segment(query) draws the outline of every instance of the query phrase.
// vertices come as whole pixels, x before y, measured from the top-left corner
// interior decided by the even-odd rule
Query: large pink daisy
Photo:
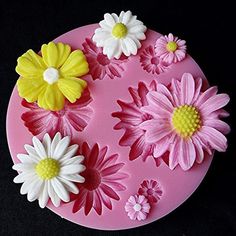
[[[133,101],[129,103],[121,102],[123,101],[117,101],[123,111],[113,113],[112,116],[120,119],[119,123],[115,125],[114,129],[118,130],[124,128],[125,132],[121,139],[120,138],[119,144],[123,146],[130,146],[129,160],[133,160],[137,158],[143,158],[144,162],[149,156],[152,156],[153,151],[155,144],[148,143],[145,141],[144,134],[145,133],[144,129],[140,128],[140,124],[148,120],[152,119],[152,115],[148,114],[140,109],[148,104],[146,96],[149,91],[155,91],[157,88],[157,83],[153,80],[148,87],[143,81],[138,84],[138,89],[133,88],[129,88],[129,91],[132,97]],[[159,159],[154,159],[158,162],[155,164],[159,165]]]
[[[80,99],[79,99],[73,104],[68,101],[67,100],[63,109],[59,111],[53,111],[45,110],[39,107],[38,107],[37,103],[29,103],[25,100],[22,100],[22,105],[30,110],[23,113],[21,117],[25,125],[33,135],[36,135],[48,133],[50,136],[54,136],[58,131],[64,136],[73,136],[73,131],[82,131],[88,124],[91,118],[92,113],[92,109],[88,105],[92,100],[89,93],[88,89],[86,89]]]
[[[96,211],[98,215],[102,215],[102,207],[103,205],[111,210],[112,208],[112,200],[119,200],[120,198],[117,192],[126,190],[126,188],[123,184],[123,179],[129,176],[120,170],[124,165],[124,163],[117,162],[118,154],[114,154],[110,156],[106,156],[108,148],[106,147],[99,149],[99,147],[96,143],[91,149],[86,142],[82,146],[82,154],[85,158],[83,163],[86,167],[86,169],[81,175],[85,178],[85,182],[82,184],[78,184],[79,191],[79,195],[73,195],[71,199],[75,199],[73,210],[74,213],[78,211],[84,207],[84,211],[85,215],[88,215],[92,208]]]
[[[229,96],[226,94],[217,94],[217,87],[211,87],[202,93],[202,79],[198,78],[194,80],[193,76],[188,73],[184,73],[180,81],[173,79],[169,88],[159,83],[156,91],[150,91],[146,96],[149,105],[141,108],[142,111],[150,114],[153,118],[142,123],[138,126],[146,131],[144,135],[145,141],[152,144],[156,144],[153,154],[155,158],[161,157],[165,152],[169,151],[169,165],[170,169],[174,169],[179,164],[183,170],[188,170],[193,166],[194,162],[201,163],[204,158],[204,151],[212,155],[212,150],[216,150],[222,152],[226,150],[227,146],[227,140],[224,135],[230,131],[230,127],[218,118],[229,115],[222,109],[229,101]]]
[[[86,38],[85,42],[83,43],[84,51],[85,54],[90,68],[89,72],[94,80],[97,79],[103,80],[106,77],[113,79],[116,77],[121,77],[123,73],[124,70],[123,65],[126,60],[110,59],[105,55],[103,53],[102,48],[97,47],[90,38]]]
[[[155,51],[157,56],[158,56],[165,62],[169,64],[176,63],[183,60],[185,58],[186,54],[186,41],[184,40],[178,39],[178,37],[172,36],[174,35],[170,33],[169,35],[161,36],[161,37],[157,39],[155,46]]]

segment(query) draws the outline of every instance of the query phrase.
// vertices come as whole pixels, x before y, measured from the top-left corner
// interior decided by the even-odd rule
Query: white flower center
[[[142,207],[141,206],[141,205],[137,203],[137,204],[134,205],[133,208],[135,211],[140,211]]]
[[[44,72],[43,75],[44,80],[49,84],[52,84],[58,81],[59,77],[59,73],[58,70],[52,67],[47,68]]]

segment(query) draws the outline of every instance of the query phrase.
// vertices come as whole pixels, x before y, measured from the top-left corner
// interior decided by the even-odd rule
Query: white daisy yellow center
[[[125,25],[122,23],[116,23],[113,28],[112,31],[112,35],[116,38],[120,39],[125,37],[127,34],[128,30],[126,26],[127,25]]]
[[[176,50],[178,46],[176,42],[172,41],[171,41],[167,43],[166,48],[169,52],[173,52],[176,51]]]
[[[142,207],[141,206],[140,204],[136,203],[133,207],[134,210],[136,211],[140,211]]]
[[[42,160],[37,164],[35,169],[37,174],[41,179],[45,180],[49,180],[57,176],[58,176],[60,170],[60,166],[58,161],[54,159],[50,158],[47,158]]]
[[[175,109],[172,116],[172,124],[176,132],[181,136],[185,138],[188,138],[192,136],[196,131],[200,129],[201,125],[201,119],[199,111],[196,108],[196,107],[189,105],[183,105],[176,108]]]
[[[58,70],[52,67],[47,68],[44,72],[43,75],[44,80],[49,84],[52,84],[58,81],[59,77],[59,73]]]

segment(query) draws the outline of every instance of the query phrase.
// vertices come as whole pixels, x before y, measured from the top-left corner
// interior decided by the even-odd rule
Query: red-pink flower
[[[145,71],[146,70],[149,73],[155,74],[159,74],[167,70],[168,68],[168,64],[163,61],[160,57],[156,55],[155,51],[153,46],[148,46],[148,47],[144,49],[144,50],[140,56],[140,59],[141,65]]]
[[[150,206],[147,199],[142,195],[133,195],[135,196],[130,196],[130,197],[126,203],[125,207],[125,211],[127,212],[130,219],[133,220],[140,220],[138,221],[144,220],[146,219],[151,207]]]
[[[149,105],[141,108],[142,111],[150,114],[153,118],[142,123],[138,126],[146,131],[144,135],[146,143],[156,144],[153,153],[155,158],[161,157],[165,152],[169,151],[169,165],[170,169],[174,169],[179,164],[183,170],[187,170],[191,168],[195,162],[200,163],[204,160],[204,151],[212,155],[212,150],[216,150],[222,152],[226,150],[227,146],[227,140],[224,135],[230,131],[230,127],[218,118],[229,115],[222,109],[229,101],[229,96],[226,94],[217,94],[217,87],[211,87],[202,93],[202,78],[194,79],[190,73],[184,73],[180,81],[173,79],[170,88],[158,83],[156,91],[150,91],[146,96]]]
[[[92,208],[96,211],[98,215],[102,215],[102,207],[104,206],[111,210],[112,208],[112,200],[118,201],[120,198],[117,192],[126,190],[126,188],[123,184],[123,179],[129,176],[120,170],[124,165],[124,163],[117,162],[118,154],[114,154],[107,157],[106,155],[108,148],[104,147],[100,149],[97,143],[90,149],[87,143],[83,143],[82,148],[82,154],[85,158],[83,163],[86,167],[86,169],[81,175],[85,178],[85,182],[82,184],[78,184],[79,194],[71,197],[75,200],[73,208],[73,213],[78,211],[84,207],[84,211],[85,215],[88,215]]]
[[[161,198],[162,194],[163,193],[160,185],[157,181],[153,180],[144,180],[141,185],[141,186],[138,191],[138,194],[145,196],[148,200],[149,203],[156,203]]]
[[[96,46],[91,39],[86,38],[84,43],[83,44],[84,50],[87,60],[89,64],[89,72],[94,80],[97,79],[103,80],[106,77],[113,79],[116,77],[121,77],[123,73],[124,70],[123,65],[126,60],[110,59],[105,55],[103,53],[102,48]]]
[[[25,125],[32,134],[36,135],[48,133],[50,136],[54,136],[58,131],[64,136],[73,136],[73,131],[81,131],[87,126],[92,114],[92,109],[87,106],[92,100],[89,91],[86,89],[80,99],[79,99],[73,104],[68,101],[67,100],[63,109],[59,111],[53,111],[45,110],[39,107],[38,107],[37,103],[29,103],[25,100],[22,100],[22,105],[30,110],[23,113],[21,117]]]
[[[148,87],[143,81],[138,84],[138,89],[130,88],[129,87],[129,91],[132,97],[133,101],[129,103],[121,102],[123,101],[117,101],[123,111],[113,113],[112,116],[120,119],[119,123],[115,125],[114,129],[118,130],[119,129],[123,129],[126,131],[121,139],[120,138],[119,144],[123,146],[130,146],[129,160],[133,160],[139,157],[145,161],[147,157],[152,156],[153,150],[155,145],[145,142],[144,135],[145,131],[141,128],[140,129],[140,125],[147,120],[149,120],[153,117],[140,109],[148,104],[146,96],[149,91],[155,91],[157,88],[157,83],[153,80]],[[159,164],[158,159],[157,159],[157,165]]]
[[[169,64],[176,63],[183,60],[185,58],[186,54],[186,41],[184,40],[178,39],[178,37],[172,36],[174,35],[170,33],[169,35],[162,36],[156,40],[155,49],[156,55],[160,57],[164,61]]]

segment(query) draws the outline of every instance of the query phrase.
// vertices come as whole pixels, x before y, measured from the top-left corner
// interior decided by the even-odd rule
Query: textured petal
[[[43,185],[43,181],[41,179],[37,179],[37,180],[31,182],[29,190],[27,196],[28,201],[32,202],[33,201],[39,198],[40,193],[42,190]]]
[[[32,145],[25,144],[24,147],[26,151],[27,151],[31,158],[33,158],[38,161],[42,160],[41,159],[40,157],[35,150],[34,147],[30,146]]]
[[[195,106],[198,107],[199,107],[204,103],[210,98],[213,96],[215,96],[218,90],[216,86],[212,86],[214,87],[211,87],[201,94],[197,100],[196,99]]]
[[[179,159],[178,157],[179,163],[180,165],[183,170],[187,170],[191,168],[193,165],[195,161],[196,157],[196,152],[193,144],[191,139],[186,140],[182,139],[181,139],[180,143],[179,152]]]
[[[223,107],[228,103],[230,99],[228,95],[226,94],[219,94],[211,97],[203,103],[201,104],[199,108],[204,115],[204,116],[208,116],[211,113]]]
[[[42,76],[43,72],[46,68],[46,66],[41,57],[32,50],[30,49],[24,54],[20,57],[19,57],[17,61],[16,72],[21,76],[25,78],[37,78],[40,76]]]
[[[113,199],[117,200],[121,199],[119,197],[112,188],[111,189],[108,185],[101,183],[100,185],[100,189],[108,196]]]
[[[84,205],[87,191],[83,189],[84,190],[79,191],[78,197],[77,198],[75,202],[74,203],[72,211],[74,213],[80,210]]]
[[[28,164],[26,163],[30,164],[34,164],[33,163],[37,164],[38,162],[36,159],[32,158],[28,155],[24,154],[17,154],[17,158],[23,163]]]
[[[68,159],[72,157],[76,154],[77,151],[79,146],[76,144],[69,146],[66,152],[62,158],[61,157],[61,162]]]
[[[85,166],[84,165],[76,164],[72,164],[70,165],[62,166],[60,170],[60,174],[64,175],[68,175],[80,173],[85,170]]]
[[[195,82],[193,76],[189,73],[184,73],[181,79],[181,101],[182,105],[188,104],[189,105],[190,105],[194,96],[195,92]]]
[[[60,69],[60,73],[64,78],[79,77],[88,73],[89,69],[88,64],[86,60],[86,58],[81,50],[74,50],[70,55]]]
[[[56,192],[55,191],[52,185],[52,181],[51,180],[46,182],[48,187],[48,193],[50,198],[52,202],[55,207],[59,207],[60,205],[61,200],[60,199]]]
[[[141,136],[132,144],[131,149],[129,154],[129,158],[130,160],[134,160],[140,156],[143,152],[145,147],[145,143],[144,136]]]
[[[196,162],[198,163],[202,163],[203,159],[204,159],[204,155],[203,148],[201,144],[198,140],[197,138],[192,137],[192,140],[195,148],[196,154]]]
[[[27,172],[32,171],[34,170],[35,164],[33,163],[16,163],[18,164],[14,164],[12,168],[17,171],[23,172]]]
[[[53,187],[55,192],[58,196],[61,199],[65,202],[68,202],[70,200],[69,195],[67,191],[63,185],[57,178],[53,178],[51,181],[51,183]]]
[[[13,179],[14,184],[15,183],[22,183],[26,181],[31,179],[31,178],[35,176],[36,175],[32,172],[23,172],[19,174]]]
[[[126,51],[126,55],[124,51],[124,53],[126,56],[130,56],[132,53],[132,55],[136,55],[137,53],[137,49],[138,49],[135,43],[131,38],[127,37],[123,40],[123,42],[126,46],[127,50],[128,48],[128,55]]]
[[[54,150],[53,155],[52,157],[57,160],[59,160],[65,153],[70,143],[70,138],[71,137],[67,136],[65,137],[59,141],[57,145]]]
[[[74,182],[83,183],[85,182],[85,178],[78,174],[69,174],[71,175],[67,174],[62,175],[64,174],[60,174],[61,177],[70,181]]]
[[[198,134],[202,139],[207,141],[208,144],[214,149],[220,152],[225,152],[227,148],[227,140],[225,136],[222,133],[211,127],[203,126],[199,132],[198,133]]]
[[[102,213],[102,205],[101,200],[97,192],[98,191],[94,191],[94,206],[93,206],[95,211],[96,211],[98,215],[101,215]]]
[[[86,87],[87,85],[86,81],[85,81],[81,79],[72,78],[62,79],[62,78],[58,80],[58,87],[63,95],[72,103],[73,103],[77,100],[76,99],[80,98],[82,93]]]
[[[178,164],[178,160],[180,149],[180,139],[178,138],[176,138],[171,147],[169,157],[169,166],[172,171]]]
[[[104,18],[108,26],[109,25],[111,27],[113,27],[114,26],[116,22],[115,19],[111,14],[107,13],[105,15],[104,13]]]
[[[92,208],[94,199],[93,195],[93,191],[88,191],[87,194],[86,198],[85,203],[84,209],[86,217],[88,215]]]
[[[39,200],[39,205],[42,209],[43,208],[46,206],[49,199],[48,190],[48,185],[45,181],[43,184],[45,185],[42,187],[42,190],[38,200]]]
[[[64,97],[62,93],[59,89],[57,84],[55,83],[51,85],[47,85],[44,91],[40,93],[40,94],[38,97],[38,106],[44,109],[53,111],[57,111],[61,110],[64,106],[65,101]]]
[[[216,129],[217,130],[223,133],[223,134],[227,134],[229,133],[231,129],[229,125],[223,121],[222,121],[218,119],[208,119],[204,122],[204,126],[209,126]]]
[[[43,144],[45,151],[48,157],[51,156],[51,139],[48,133],[46,133],[43,138],[42,144]]]
[[[53,156],[54,151],[58,144],[61,139],[61,134],[58,132],[57,132],[52,141],[51,146],[51,152],[50,157],[54,157]]]
[[[79,192],[79,191],[76,185],[70,181],[68,181],[68,180],[61,177],[57,177],[58,179],[64,186],[68,192],[73,192],[71,193],[78,194]]]

